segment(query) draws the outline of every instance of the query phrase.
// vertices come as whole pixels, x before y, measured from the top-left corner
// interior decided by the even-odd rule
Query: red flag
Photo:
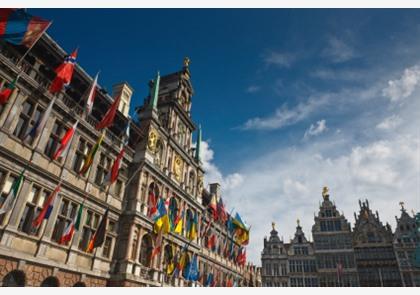
[[[154,191],[150,191],[149,195],[148,210],[148,217],[152,217],[157,211],[157,199],[153,192]]]
[[[74,134],[77,127],[79,121],[77,120],[73,126],[69,129],[67,131],[64,135],[60,142],[60,146],[57,150],[53,156],[53,160],[55,160],[60,157],[65,155],[65,152],[62,151],[67,151],[69,147],[69,144]]]
[[[121,169],[122,158],[124,155],[125,150],[123,147],[120,152],[114,162],[111,168],[111,169],[104,180],[103,185],[109,185],[113,183],[117,180],[119,173],[120,167]]]
[[[163,231],[162,228],[161,228],[156,238],[156,245],[152,252],[151,256],[151,260],[158,254],[161,252],[162,242],[163,239],[162,234]]]
[[[11,82],[1,91],[0,92],[0,105],[7,103],[12,93],[15,88],[15,83],[16,85],[17,78]]]
[[[120,99],[121,95],[116,98],[107,112],[100,122],[96,125],[96,129],[99,130],[108,127],[112,125],[116,114]]]
[[[72,77],[76,60],[78,51],[78,49],[77,49],[70,55],[65,57],[64,62],[55,70],[56,74],[55,78],[52,82],[49,89],[50,93],[53,94],[60,92],[62,90],[63,86],[67,86],[70,84]]]
[[[55,189],[48,197],[41,211],[37,217],[32,223],[33,227],[37,227],[40,226],[43,220],[48,218],[50,213],[52,209],[52,204],[56,195],[60,190],[61,188],[60,183]]]

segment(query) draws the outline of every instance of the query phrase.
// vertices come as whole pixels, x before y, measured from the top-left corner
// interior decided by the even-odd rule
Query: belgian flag
[[[93,248],[101,247],[104,242],[105,238],[107,221],[108,217],[109,208],[108,207],[95,233],[91,239],[88,245],[87,252],[92,252]]]

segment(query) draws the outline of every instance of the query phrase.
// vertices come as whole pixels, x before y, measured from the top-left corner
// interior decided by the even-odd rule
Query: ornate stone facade
[[[12,210],[0,217],[0,285],[119,286],[172,286],[203,285],[206,273],[213,273],[217,279],[217,286],[224,286],[229,279],[238,285],[255,284],[259,269],[248,266],[239,266],[234,259],[225,256],[222,251],[214,252],[206,247],[203,236],[199,234],[188,246],[188,259],[197,254],[201,277],[198,282],[190,282],[181,277],[175,278],[165,274],[171,245],[177,252],[189,242],[185,233],[164,235],[161,253],[152,259],[150,254],[156,243],[152,220],[148,215],[151,192],[166,199],[174,210],[186,209],[184,224],[193,212],[198,215],[198,233],[211,221],[206,203],[214,192],[203,189],[204,170],[198,158],[194,157],[192,135],[196,128],[190,113],[193,91],[188,64],[178,72],[157,78],[150,83],[151,90],[143,105],[136,109],[140,121],[131,120],[128,109],[134,89],[125,82],[114,87],[115,96],[120,90],[124,95],[113,125],[107,129],[104,140],[86,176],[79,176],[78,172],[88,150],[94,145],[100,134],[94,127],[112,103],[112,99],[102,87],[98,88],[92,113],[86,120],[82,117],[84,105],[83,97],[94,80],[77,64],[70,87],[59,94],[41,137],[37,142],[23,142],[22,139],[53,98],[47,90],[54,76],[53,71],[62,61],[66,53],[50,36],[44,35],[18,67],[17,62],[26,49],[0,42],[0,89],[20,74],[17,86],[7,104],[0,107],[0,206],[4,201],[14,179],[26,167],[25,178]],[[127,125],[130,124],[130,137],[122,162],[122,167],[117,181],[107,191],[102,188],[101,183],[123,144],[122,136]],[[55,201],[50,217],[35,231],[31,226],[32,220],[41,209],[47,197],[57,185],[62,177],[61,191]],[[105,243],[91,254],[84,251],[107,207],[109,210]],[[65,131],[77,120],[81,120],[66,157],[61,160],[52,160],[52,155]],[[81,228],[67,245],[57,243],[66,226],[71,222],[83,202]],[[215,222],[209,227],[220,235],[220,249],[229,238],[225,225]],[[235,242],[233,249],[238,252],[239,246]],[[158,82],[157,91],[151,91]]]
[[[360,209],[359,214],[356,218],[355,225],[353,231],[353,245],[355,252],[358,273],[361,287],[373,287],[384,286],[393,287],[402,286],[401,276],[393,247],[393,234],[390,226],[388,223],[384,226],[380,220],[378,212],[374,215],[370,209],[368,199],[364,202],[359,202]]]
[[[353,231],[343,214],[339,213],[334,203],[330,199],[328,189],[324,187],[323,196],[323,201],[320,205],[320,210],[312,227],[313,243],[306,241],[299,225],[296,230],[295,237],[290,244],[285,244],[279,238],[274,226],[269,239],[264,238],[264,247],[261,258],[262,262],[262,286],[303,286],[303,282],[308,283],[309,276],[313,278],[313,285],[330,286],[419,286],[420,270],[420,263],[416,262],[416,253],[420,253],[420,230],[417,226],[414,211],[412,217],[407,213],[402,204],[401,217],[396,217],[397,225],[394,235],[389,224],[383,225],[379,219],[378,212],[374,215],[370,209],[368,200],[363,203],[359,201],[360,211],[358,215],[354,214],[355,224]],[[311,268],[311,275],[297,269],[297,273],[293,273],[292,269],[296,269],[294,259],[303,260],[306,265],[311,265],[311,261],[316,262],[315,268]],[[293,250],[296,246],[300,254],[293,256]],[[300,247],[308,247],[304,250]]]

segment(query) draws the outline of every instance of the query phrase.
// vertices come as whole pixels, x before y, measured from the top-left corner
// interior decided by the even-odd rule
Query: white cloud
[[[254,85],[250,85],[246,90],[247,93],[255,93],[259,91],[260,90],[260,86]]]
[[[403,74],[400,79],[388,81],[388,85],[383,91],[383,95],[389,98],[394,102],[399,101],[410,96],[414,91],[420,82],[420,67],[416,65],[410,68],[405,69]]]
[[[214,151],[210,147],[208,141],[202,141],[201,143],[200,158],[203,165],[203,168],[205,172],[205,177],[204,179],[206,187],[210,184],[215,182],[219,183],[224,191],[228,190],[233,189],[242,184],[243,180],[243,176],[238,173],[229,174],[225,178],[217,166],[213,163],[214,157]]]
[[[264,63],[269,66],[270,65],[274,65],[280,67],[290,67],[295,60],[296,58],[295,56],[291,54],[273,51],[268,51],[263,57]]]
[[[402,119],[398,116],[396,115],[392,115],[384,119],[383,121],[376,125],[376,128],[384,130],[389,130],[394,129],[399,126],[402,122]]]
[[[316,137],[305,145],[273,147],[271,151],[260,154],[255,149],[250,157],[245,157],[241,167],[236,172],[241,175],[242,183],[234,188],[224,191],[225,199],[240,212],[242,217],[252,226],[249,250],[249,259],[259,265],[264,236],[269,235],[271,222],[275,220],[279,234],[285,237],[285,243],[294,233],[298,217],[307,237],[311,237],[311,229],[314,221],[313,214],[319,210],[319,203],[322,199],[321,192],[323,186],[329,186],[332,198],[339,210],[343,211],[348,221],[354,224],[353,212],[358,212],[358,199],[368,198],[372,209],[379,211],[382,223],[388,222],[395,228],[395,215],[399,215],[399,202],[404,201],[408,209],[420,210],[420,188],[417,183],[420,172],[420,139],[418,135],[420,100],[410,99],[404,104],[396,105],[391,101],[385,104],[379,90],[384,87],[380,81],[374,85],[356,91],[342,90],[340,95],[335,95],[327,98],[334,103],[334,109],[323,108],[326,120],[331,113],[339,117],[346,116],[333,132],[325,134],[321,140]],[[320,110],[320,105],[312,106],[310,100],[306,103],[291,109],[283,108],[273,116],[248,122],[248,129],[272,129],[299,121]],[[414,96],[414,89],[405,97]],[[319,120],[311,129],[316,131],[318,124]],[[378,133],[378,128],[388,130]]]
[[[350,60],[355,57],[355,53],[353,48],[342,40],[341,40],[336,37],[332,36],[328,38],[327,42],[328,42],[327,46],[323,51],[323,56],[327,57],[329,59],[334,63],[341,63]]]
[[[319,135],[328,129],[326,125],[326,121],[327,120],[323,119],[319,121],[318,120],[315,124],[311,124],[309,128],[305,131],[304,135],[304,139],[307,139],[312,136],[316,136]]]
[[[296,123],[306,118],[310,115],[316,111],[322,106],[328,102],[329,96],[330,95],[326,94],[321,96],[311,97],[305,102],[301,102],[293,108],[289,109],[285,104],[281,108],[277,109],[273,115],[266,117],[258,117],[252,118],[248,120],[239,128],[243,130],[270,130],[279,129],[285,126],[291,125]]]

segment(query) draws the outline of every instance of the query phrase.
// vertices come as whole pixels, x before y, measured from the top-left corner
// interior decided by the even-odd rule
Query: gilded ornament
[[[154,153],[156,149],[157,139],[158,141],[158,136],[155,130],[152,129],[149,133],[148,140],[148,144],[147,146],[149,150],[153,153]]]
[[[178,181],[181,181],[183,167],[182,166],[183,163],[181,157],[178,155],[175,156],[174,164],[173,168],[175,177]]]

